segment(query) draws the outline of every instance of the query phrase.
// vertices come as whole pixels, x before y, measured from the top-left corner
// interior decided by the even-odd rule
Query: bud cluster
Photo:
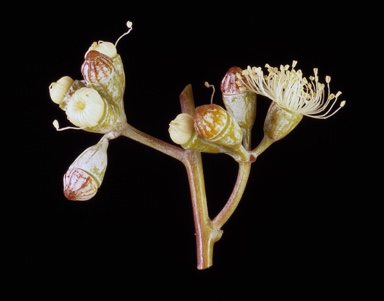
[[[119,38],[115,44],[101,41],[92,43],[85,55],[81,70],[84,80],[74,80],[68,76],[64,76],[49,86],[49,92],[52,101],[65,111],[68,120],[79,129],[104,135],[98,143],[86,149],[70,166],[63,179],[64,189],[64,194],[68,200],[81,201],[88,200],[94,197],[102,182],[107,166],[107,151],[110,139],[117,137],[114,133],[127,124],[124,108],[125,75],[122,60],[116,49],[117,42],[132,29],[132,22],[127,22],[128,31]],[[59,130],[56,119],[53,125]]]
[[[332,111],[334,105],[341,93],[328,93],[328,97],[325,97],[325,85],[319,82],[317,68],[314,69],[314,75],[307,80],[302,74],[301,70],[295,70],[296,60],[289,71],[289,65],[280,66],[280,69],[271,67],[267,63],[269,74],[265,75],[260,67],[249,67],[243,70],[237,66],[230,67],[221,82],[222,98],[225,108],[215,104],[208,104],[197,107],[193,116],[183,113],[170,123],[169,132],[172,140],[186,149],[192,149],[210,153],[226,153],[231,155],[239,161],[252,161],[272,144],[288,135],[300,122],[304,115],[315,118],[322,119],[329,118],[345,105],[345,101],[342,101],[337,109]],[[264,137],[256,148],[251,149],[251,133],[256,117],[256,101],[257,95],[265,96],[272,100],[264,121]],[[326,76],[326,83],[329,91],[330,76]]]
[[[125,75],[122,61],[120,55],[117,53],[115,45],[109,42],[98,41],[92,44],[86,53],[84,61],[81,67],[81,72],[83,76],[84,80],[74,80],[68,76],[64,76],[56,82],[51,83],[49,90],[52,101],[59,105],[66,113],[68,120],[77,127],[86,131],[103,134],[108,133],[116,129],[117,125],[126,122],[126,118],[123,99],[125,88]]]
[[[252,127],[254,120],[245,118],[236,107],[251,99],[255,101],[256,97],[256,93],[246,93],[240,92],[241,95],[238,95],[239,101],[226,103],[226,108],[216,104],[211,103],[196,107],[193,116],[186,113],[182,113],[169,123],[169,131],[171,139],[185,149],[197,150],[202,152],[211,153],[225,153],[230,155],[238,161],[250,161],[252,159],[243,144],[245,133]],[[246,94],[253,94],[253,98],[244,97]],[[238,115],[233,115],[234,111]],[[249,114],[245,114],[255,116],[255,114]],[[206,83],[207,88],[210,85]],[[257,107],[251,106],[255,109]]]
[[[169,124],[168,130],[171,140],[181,147],[163,141],[138,130],[128,124],[124,110],[125,75],[122,60],[116,49],[118,41],[132,30],[132,22],[126,22],[129,30],[118,39],[115,44],[101,41],[93,43],[85,54],[81,70],[83,80],[75,80],[68,76],[64,76],[49,86],[50,97],[66,114],[69,121],[77,127],[71,127],[103,135],[99,142],[83,151],[70,166],[63,178],[64,194],[67,199],[75,201],[87,201],[95,196],[103,181],[108,162],[107,152],[110,140],[120,136],[127,137],[158,150],[182,162],[186,167],[191,193],[195,224],[198,259],[198,268],[202,269],[212,266],[213,244],[220,239],[223,232],[221,228],[231,216],[242,197],[250,174],[251,166],[258,156],[272,144],[288,135],[300,122],[304,116],[321,119],[330,118],[346,104],[344,100],[334,109],[341,92],[331,93],[329,86],[331,78],[327,75],[325,85],[319,81],[318,70],[314,68],[314,74],[307,79],[300,70],[295,69],[296,61],[291,65],[281,65],[279,69],[266,64],[267,74],[259,67],[248,67],[244,70],[236,66],[231,67],[222,79],[220,87],[224,106],[213,103],[214,86],[204,83],[208,87],[213,87],[213,92],[210,103],[195,107],[191,91],[186,89],[181,93],[182,111]],[[239,163],[238,174],[231,194],[221,211],[213,219],[209,217],[204,184],[204,175],[201,162],[200,152],[215,154],[223,153],[230,156]],[[251,136],[256,117],[257,96],[265,97],[272,101],[265,117],[263,128],[263,137],[256,147],[252,149]],[[55,119],[54,125],[59,131],[58,124]]]

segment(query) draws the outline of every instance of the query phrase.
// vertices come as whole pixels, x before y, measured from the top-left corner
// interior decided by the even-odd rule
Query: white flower
[[[242,73],[237,75],[238,79],[237,83],[241,89],[251,91],[269,98],[276,103],[282,108],[294,113],[314,118],[323,119],[331,117],[345,105],[345,101],[342,101],[338,107],[334,110],[334,106],[341,93],[340,91],[335,94],[330,93],[330,84],[331,76],[326,76],[326,84],[328,91],[325,96],[325,84],[319,82],[318,75],[318,69],[314,68],[314,75],[309,77],[309,81],[303,75],[301,70],[294,70],[298,61],[293,61],[291,70],[289,65],[281,65],[279,69],[266,64],[268,75],[264,75],[261,67],[252,67],[248,66]]]
[[[101,119],[104,115],[106,105],[104,101],[99,94],[95,89],[83,87],[76,91],[71,98],[67,105],[66,111],[67,117],[73,124],[81,128],[90,128],[95,126],[99,124]]]

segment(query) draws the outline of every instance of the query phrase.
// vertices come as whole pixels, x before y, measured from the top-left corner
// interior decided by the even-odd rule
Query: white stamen
[[[215,89],[214,85],[210,85],[207,81],[203,84],[208,88],[210,88],[210,86],[213,90],[211,97],[211,105],[213,102],[213,98],[215,93]]]
[[[247,79],[245,80],[239,75],[237,75],[239,88],[243,91],[249,90],[269,98],[277,103],[281,107],[287,109],[292,112],[314,118],[322,119],[326,119],[334,115],[341,108],[345,105],[345,101],[340,103],[339,107],[333,110],[338,98],[342,93],[337,91],[336,95],[330,92],[330,86],[331,76],[325,76],[325,84],[319,82],[318,72],[318,68],[313,68],[314,75],[309,76],[309,80],[303,76],[302,71],[294,69],[298,61],[292,61],[292,68],[288,65],[280,65],[280,68],[272,67],[267,63],[264,68],[267,68],[268,74],[264,75],[260,67],[252,67],[248,66],[247,69],[242,71],[242,75]]]
[[[128,31],[123,34],[119,37],[115,43],[115,46],[116,48],[119,41],[123,36],[128,35],[133,28],[132,25],[133,27],[133,23],[131,21],[127,21],[126,26],[128,27]]]
[[[79,130],[83,128],[75,127],[71,127],[59,128],[59,124],[57,120],[54,120],[53,123],[53,125],[57,131],[62,131],[70,129]]]

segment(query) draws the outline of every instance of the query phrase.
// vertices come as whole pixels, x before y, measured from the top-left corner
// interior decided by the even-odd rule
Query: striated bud
[[[80,129],[91,132],[104,134],[115,130],[127,121],[125,116],[123,97],[125,86],[124,72],[120,56],[118,55],[113,59],[95,50],[91,50],[87,52],[86,59],[82,66],[82,71],[85,81],[73,80],[69,77],[63,77],[56,83],[52,83],[50,87],[50,92],[52,100],[59,104],[60,108],[66,112],[68,120]],[[106,48],[110,49],[111,45]],[[105,45],[109,45],[108,41]]]
[[[96,83],[102,80],[111,76],[114,69],[113,63],[112,59],[108,56],[96,50],[91,50],[86,53],[85,60],[82,65],[81,70],[83,76],[86,81],[92,83]]]
[[[237,79],[237,74],[241,74],[242,70],[239,66],[234,66],[230,68],[222,79],[220,87],[223,94],[233,95],[234,94],[241,94],[242,92],[240,88],[236,82],[237,82],[238,78]]]
[[[105,112],[106,104],[99,94],[95,89],[83,87],[76,91],[68,101],[66,108],[67,119],[75,125],[81,128],[90,128],[94,127],[99,124]]]
[[[62,103],[66,94],[70,88],[74,81],[71,77],[67,76],[63,76],[56,82],[52,82],[50,86],[49,85],[49,90],[50,96],[53,102],[59,105]]]
[[[114,58],[117,56],[117,50],[114,44],[110,42],[98,41],[100,42],[93,42],[91,46],[89,48],[84,57],[85,59],[87,56],[88,52],[95,50],[113,59]]]
[[[223,107],[215,104],[208,104],[197,107],[195,110],[194,117],[194,127],[199,136],[211,142],[230,148],[236,148],[241,145],[243,136],[242,131],[239,125],[232,115],[227,112]]]
[[[91,132],[104,134],[121,130],[127,122],[124,108],[125,74],[122,60],[116,49],[118,41],[132,30],[132,22],[128,21],[126,24],[129,29],[114,43],[101,41],[92,43],[84,56],[84,61],[81,67],[81,72],[84,80],[73,80],[69,77],[64,77],[56,83],[51,83],[49,90],[51,98],[55,103],[59,104],[60,108],[65,111],[69,120],[78,127],[71,127],[59,128],[57,121],[54,121],[54,125],[57,130],[73,129],[81,129]]]
[[[77,158],[71,165],[65,174],[63,179],[64,187],[64,195],[68,200],[79,201],[85,201],[91,199],[97,192],[102,183],[107,166],[107,151],[109,144],[109,140],[103,137],[97,144],[88,148],[80,155]]]
[[[103,47],[99,45],[91,47],[91,50],[88,50],[85,56],[85,59],[81,67],[81,72],[88,86],[95,88],[111,105],[117,104],[123,110],[123,98],[125,87],[125,75],[122,61],[120,55],[116,54],[113,58],[109,56],[114,54],[110,48],[115,46],[109,46]],[[110,45],[110,42],[102,42],[102,45]],[[108,53],[106,55],[102,52]]]
[[[222,98],[224,104],[229,113],[232,114],[243,130],[244,137],[245,139],[245,143],[250,143],[251,131],[255,121],[256,115],[256,93],[249,91],[242,91],[237,83],[239,73],[241,77],[242,68],[234,66],[229,69],[224,77],[221,82],[221,86]]]
[[[83,87],[79,87],[70,97],[66,97],[66,104],[63,108],[67,115],[68,120],[81,129],[90,132],[105,134],[113,131],[117,129],[126,122],[124,111],[121,111],[118,106],[112,105],[102,98],[98,91],[92,88]]]
[[[90,174],[83,170],[78,168],[70,168],[64,176],[64,194],[67,199],[73,201],[86,201],[92,198],[96,195],[98,188],[97,183]]]

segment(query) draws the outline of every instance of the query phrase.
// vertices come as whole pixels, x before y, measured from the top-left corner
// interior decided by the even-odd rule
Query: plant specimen
[[[174,145],[147,134],[128,124],[124,109],[125,75],[122,60],[116,49],[118,41],[132,30],[132,22],[127,22],[128,30],[114,43],[101,41],[93,43],[85,54],[84,62],[81,67],[82,80],[75,80],[68,76],[64,76],[49,86],[50,97],[66,114],[68,119],[74,126],[60,128],[56,119],[54,125],[58,131],[69,129],[78,129],[103,135],[98,143],[85,149],[70,166],[63,178],[64,195],[68,200],[79,201],[87,201],[94,197],[102,183],[108,163],[107,155],[109,143],[116,138],[123,137],[129,138],[163,153],[181,162],[185,167],[189,183],[196,238],[197,268],[201,270],[213,265],[213,246],[222,237],[224,225],[232,215],[241,200],[247,184],[252,164],[256,162],[258,157],[272,144],[288,135],[300,122],[304,116],[321,119],[326,119],[332,116],[345,105],[345,101],[337,101],[342,92],[330,93],[330,77],[326,76],[324,84],[319,80],[317,68],[314,68],[314,74],[308,78],[304,77],[300,69],[295,69],[297,62],[293,61],[291,65],[282,65],[276,68],[266,64],[265,68],[248,66],[244,69],[237,66],[230,67],[221,82],[220,87],[224,106],[213,103],[212,99],[210,103],[195,107],[191,84],[184,87],[179,96],[181,111],[169,124],[168,130]],[[231,193],[222,210],[213,218],[209,217],[201,153],[224,154],[233,158],[238,164],[238,174]],[[268,98],[271,102],[264,121],[263,137],[256,147],[252,147],[252,130],[255,122],[258,94]],[[215,87],[206,82],[206,86],[213,89],[212,98],[215,91]]]

